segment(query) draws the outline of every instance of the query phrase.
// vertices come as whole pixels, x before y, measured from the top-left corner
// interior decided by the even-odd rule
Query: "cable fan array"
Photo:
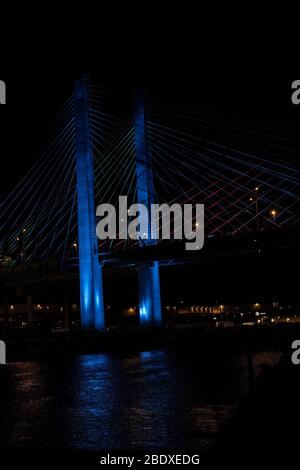
[[[207,235],[220,235],[242,233],[294,225],[299,219],[298,191],[299,183],[299,167],[298,163],[300,144],[299,127],[282,123],[259,120],[236,114],[226,114],[213,109],[181,104],[170,104],[154,98],[149,109],[148,130],[150,152],[156,172],[158,198],[162,201],[185,203],[205,203],[205,231]]]
[[[299,185],[299,171],[300,127],[290,123],[267,120],[253,116],[222,112],[214,107],[187,104],[181,99],[160,97],[151,92],[147,97],[147,110],[146,119],[149,157],[153,168],[156,203],[205,204],[205,236],[226,236],[291,226],[299,221],[298,191]],[[44,262],[46,266],[52,260],[56,260],[61,268],[78,264],[75,132],[74,103],[71,96],[58,113],[55,122],[56,134],[47,149],[15,188],[0,200],[0,259],[2,264],[9,258],[11,266],[29,266],[34,262]],[[127,195],[129,204],[137,203],[135,136],[131,94],[116,101],[116,89],[91,83],[89,115],[95,179],[94,186],[96,205],[107,202],[116,206],[120,195]],[[138,246],[138,242],[119,239],[99,241],[99,250],[106,253]]]

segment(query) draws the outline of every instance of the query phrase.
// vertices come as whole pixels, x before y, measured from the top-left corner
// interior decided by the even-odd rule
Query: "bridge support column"
[[[148,210],[148,214],[150,214],[151,204],[154,204],[154,191],[152,162],[148,152],[145,113],[145,98],[143,88],[139,88],[134,91],[134,117],[135,133],[136,155],[137,195],[138,203],[144,204]],[[159,262],[155,260],[149,264],[145,263],[139,267],[139,306],[140,322],[141,326],[145,326],[162,325],[159,270]],[[140,242],[145,245],[156,244],[156,240],[151,238],[151,228],[149,222],[147,238]]]
[[[159,265],[157,260],[152,263],[147,265],[146,263],[139,267],[139,306],[140,322],[141,326],[151,326],[155,325],[159,326],[162,322],[161,313],[160,282],[159,273]]]
[[[93,152],[92,152],[88,110],[89,98],[87,78],[84,78],[75,82],[74,87],[75,113],[76,143],[77,179],[78,225],[79,258],[80,286],[81,320],[82,328],[87,329],[101,329],[105,327],[105,321],[103,295],[102,272],[102,268],[99,263],[98,256],[98,246],[96,232],[94,189]]]

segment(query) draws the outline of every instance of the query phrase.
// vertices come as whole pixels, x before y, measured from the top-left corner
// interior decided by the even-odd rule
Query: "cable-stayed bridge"
[[[161,324],[159,276],[159,264],[188,263],[202,256],[201,252],[185,253],[177,240],[149,242],[142,240],[96,240],[96,205],[107,203],[117,206],[120,194],[128,196],[128,204],[143,203],[149,206],[154,203],[205,205],[205,244],[211,253],[236,246],[243,250],[256,249],[255,243],[263,237],[264,243],[276,246],[283,240],[293,243],[289,234],[297,225],[299,214],[298,200],[299,174],[298,162],[300,145],[299,126],[290,123],[259,119],[240,114],[221,112],[213,107],[192,105],[181,99],[173,100],[138,89],[122,103],[117,103],[114,90],[82,79],[74,83],[74,91],[58,113],[56,120],[56,133],[41,157],[13,190],[0,199],[0,257],[2,261],[2,276],[29,275],[33,266],[39,263],[45,271],[55,264],[58,276],[66,276],[74,269],[80,272],[81,314],[83,328],[101,328],[105,327],[102,275],[102,266],[131,266],[139,271],[139,308],[141,324]]]

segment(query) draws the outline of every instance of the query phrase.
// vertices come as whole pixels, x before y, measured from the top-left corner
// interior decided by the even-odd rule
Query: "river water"
[[[0,447],[22,449],[52,449],[121,450],[140,449],[159,452],[165,449],[208,449],[230,419],[237,405],[248,390],[248,368],[246,355],[241,353],[206,359],[193,354],[160,350],[128,354],[107,354],[81,355],[42,362],[26,362],[8,364],[8,378],[2,379],[0,398]],[[257,375],[261,363],[275,364],[280,358],[277,352],[253,353],[255,371]]]

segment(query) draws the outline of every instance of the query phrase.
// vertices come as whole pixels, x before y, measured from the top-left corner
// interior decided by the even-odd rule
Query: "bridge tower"
[[[82,329],[101,329],[105,327],[105,322],[103,292],[102,267],[99,263],[98,254],[98,246],[96,234],[95,208],[94,195],[94,182],[93,155],[91,143],[91,133],[89,123],[89,91],[87,77],[74,82],[75,129],[76,141],[77,185],[78,229],[79,257],[80,289],[81,317]]]
[[[134,124],[135,130],[136,162],[137,194],[138,203],[143,204],[147,207],[149,215],[151,206],[154,202],[154,195],[153,172],[152,162],[148,151],[146,126],[145,103],[145,90],[141,87],[134,90]],[[150,262],[139,265],[139,308],[140,322],[141,326],[145,326],[162,325],[162,320],[160,287],[159,263],[156,259]],[[156,240],[151,238],[151,228],[153,234],[153,228],[148,223],[148,236],[139,243],[146,245],[156,244]]]

